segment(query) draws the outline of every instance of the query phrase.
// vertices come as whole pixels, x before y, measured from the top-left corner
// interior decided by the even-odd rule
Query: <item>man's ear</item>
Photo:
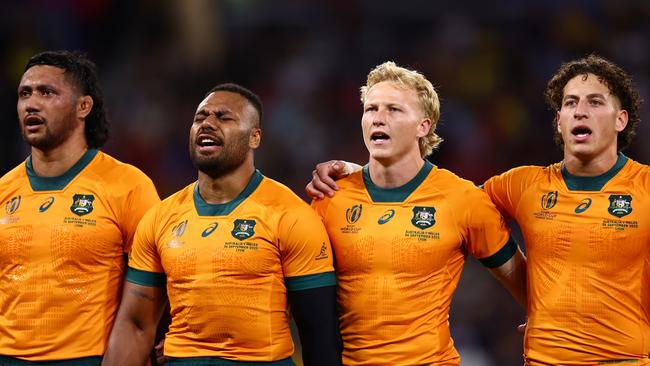
[[[432,126],[432,121],[428,118],[426,118],[421,120],[418,124],[417,129],[418,129],[417,136],[419,138],[426,136],[429,132]]]
[[[617,113],[615,128],[617,132],[621,132],[626,128],[628,121],[628,112],[625,110],[619,110]]]
[[[257,149],[259,146],[261,142],[261,135],[262,133],[260,128],[256,127],[255,127],[251,129],[251,130],[249,138],[249,147],[252,149]]]
[[[93,101],[92,97],[88,95],[84,95],[79,97],[77,103],[77,117],[81,119],[85,119],[90,113],[92,110],[94,102]]]

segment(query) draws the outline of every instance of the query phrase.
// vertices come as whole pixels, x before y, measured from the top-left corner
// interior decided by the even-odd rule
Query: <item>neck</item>
[[[615,150],[595,157],[589,158],[582,158],[578,156],[565,153],[564,162],[565,169],[572,175],[577,176],[598,176],[603,174],[611,169],[615,165],[618,158],[618,154]]]
[[[376,160],[371,157],[369,163],[369,172],[372,182],[377,186],[381,188],[394,188],[402,186],[407,183],[415,177],[424,165],[424,160],[419,156],[413,156],[402,160],[402,161],[391,163],[386,163]]]
[[[236,169],[222,176],[213,178],[200,171],[198,176],[199,192],[206,203],[213,204],[221,204],[229,202],[235,199],[245,188],[249,182],[255,170],[254,164],[250,161],[243,164]]]
[[[43,177],[54,177],[63,175],[67,171],[78,161],[88,149],[85,140],[67,139],[69,140],[53,149],[43,150],[32,146],[31,153],[32,167],[36,175]]]

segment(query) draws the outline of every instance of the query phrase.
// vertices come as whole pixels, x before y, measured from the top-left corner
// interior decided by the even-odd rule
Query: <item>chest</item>
[[[337,271],[341,273],[374,272],[402,272],[415,274],[428,273],[445,267],[451,257],[463,255],[462,238],[457,219],[457,213],[454,207],[444,200],[427,199],[418,202],[393,204],[361,203],[349,201],[333,202],[324,221],[335,253]]]
[[[650,223],[648,219],[650,211],[650,199],[625,189],[603,192],[566,192],[542,189],[535,193],[527,193],[523,198],[517,213],[517,219],[522,229],[527,249],[533,258],[538,255],[545,256],[555,252],[555,256],[569,258],[574,263],[592,264],[597,263],[617,263],[623,267],[637,262],[646,257],[650,246]]]
[[[202,273],[218,275],[244,275],[265,276],[280,270],[281,254],[274,223],[267,216],[257,213],[251,213],[222,217],[201,217],[191,213],[185,213],[174,217],[167,222],[159,233],[159,237],[156,241],[162,264],[169,277],[178,279],[196,276]]]
[[[62,192],[34,192],[30,190],[17,190],[2,197],[2,206],[0,210],[0,255],[5,261],[16,262],[44,263],[59,259],[73,259],[81,264],[93,264],[101,257],[111,257],[122,254],[123,248],[122,232],[116,214],[106,198],[88,186],[74,186]]]

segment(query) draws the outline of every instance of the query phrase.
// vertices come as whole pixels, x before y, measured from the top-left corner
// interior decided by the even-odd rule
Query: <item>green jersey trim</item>
[[[128,267],[127,272],[125,277],[126,281],[136,284],[144,286],[153,287],[164,287],[166,283],[166,277],[165,273],[151,272],[140,270],[130,267]]]
[[[285,277],[285,283],[288,291],[299,291],[309,289],[331,286],[336,286],[337,282],[336,279],[335,272],[331,272],[319,273],[315,274],[300,276],[289,277]]]
[[[571,191],[600,191],[608,181],[616,175],[625,165],[628,160],[626,156],[621,153],[619,153],[615,164],[611,169],[601,175],[593,177],[577,176],[572,175],[567,171],[563,161],[561,168],[562,175],[567,187]]]
[[[195,207],[199,216],[222,216],[230,214],[239,204],[252,194],[262,181],[264,177],[259,170],[256,169],[248,184],[240,194],[236,198],[229,202],[221,204],[209,204],[200,195],[198,182],[195,184],[193,198]]]
[[[369,166],[365,165],[363,168],[363,180],[367,190],[373,202],[403,202],[424,180],[432,169],[434,165],[427,160],[425,160],[424,165],[415,177],[402,186],[394,188],[382,188],[375,185],[370,178],[369,170]]]
[[[506,243],[501,249],[491,256],[486,258],[478,259],[486,267],[491,268],[495,268],[499,267],[505,263],[514,256],[518,248],[517,244],[511,236]]]
[[[289,358],[277,361],[261,362],[238,361],[234,361],[216,357],[204,357],[178,358],[168,357],[168,365],[183,366],[295,366],[295,363]]]
[[[26,161],[26,171],[31,188],[35,191],[52,191],[61,190],[67,186],[69,182],[77,176],[92,160],[98,154],[99,150],[95,149],[88,149],[76,163],[62,175],[54,177],[41,177],[36,174],[33,168],[31,154]]]
[[[38,366],[100,366],[102,361],[102,357],[98,356],[79,358],[66,360],[50,361],[28,361],[10,357],[0,356],[0,365],[5,366],[32,366],[30,365]]]

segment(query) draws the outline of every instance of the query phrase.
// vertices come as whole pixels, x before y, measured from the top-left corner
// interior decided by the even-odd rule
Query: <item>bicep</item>
[[[127,281],[124,285],[123,294],[118,316],[118,320],[124,320],[132,322],[141,329],[145,329],[155,327],[159,320],[166,301],[165,291],[163,287],[144,286]]]

